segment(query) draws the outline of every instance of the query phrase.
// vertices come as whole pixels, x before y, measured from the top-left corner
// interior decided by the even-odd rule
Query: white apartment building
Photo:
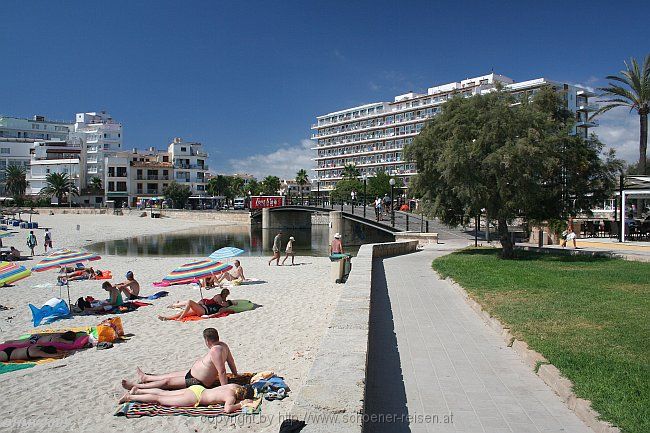
[[[77,188],[81,189],[82,182],[84,178],[81,169],[81,156],[83,148],[80,142],[70,142],[54,140],[48,141],[40,141],[34,142],[31,151],[31,159],[27,179],[29,183],[27,190],[27,195],[38,195],[47,185],[46,179],[48,174],[55,173],[66,173],[74,182]]]
[[[42,116],[37,115],[30,119],[4,116],[0,116],[0,197],[7,197],[5,182],[5,169],[11,165],[24,167],[28,171],[31,158],[31,150],[34,142],[46,140],[66,140],[69,132],[72,128],[72,122],[55,121],[49,120]]]
[[[86,177],[84,187],[88,187],[88,182],[95,176],[103,179],[105,175],[104,158],[108,155],[122,150],[122,124],[117,122],[105,111],[98,112],[78,113],[77,112],[74,125],[74,131],[71,131],[71,136],[79,137],[84,144],[84,151],[85,159],[84,163]]]
[[[174,174],[173,178],[176,182],[187,185],[191,188],[193,196],[198,197],[205,196],[209,165],[207,163],[208,154],[204,151],[201,143],[191,142],[185,142],[180,138],[176,137],[168,146],[168,150],[174,170]]]
[[[588,113],[597,109],[587,101],[593,94],[582,88],[541,78],[517,83],[505,76],[492,73],[486,75],[432,87],[422,94],[411,92],[396,96],[392,102],[377,102],[330,113],[317,117],[317,123],[310,128],[316,131],[311,137],[316,145],[312,149],[316,151],[316,176],[312,188],[330,192],[341,178],[344,165],[353,164],[364,174],[372,176],[380,170],[400,179],[408,187],[410,178],[418,172],[415,164],[404,160],[402,153],[405,146],[411,143],[424,127],[427,121],[438,113],[445,101],[455,96],[467,97],[493,91],[499,82],[517,98],[531,97],[543,87],[549,85],[563,94],[568,108],[575,112],[577,121],[574,132],[587,137],[589,128],[597,126],[597,122],[588,120]]]

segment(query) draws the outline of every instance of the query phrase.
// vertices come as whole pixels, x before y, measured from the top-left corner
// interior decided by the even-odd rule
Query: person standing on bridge
[[[276,266],[280,265],[279,261],[280,259],[281,243],[281,239],[282,231],[280,231],[275,237],[273,242],[273,246],[272,248],[273,254],[272,258],[268,261],[269,267],[273,261],[276,260]]]
[[[376,219],[378,223],[381,219],[382,215],[382,202],[381,197],[377,196],[374,203]]]

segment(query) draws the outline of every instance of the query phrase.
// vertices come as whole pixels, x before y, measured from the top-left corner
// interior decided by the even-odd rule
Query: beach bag
[[[103,320],[96,328],[96,338],[98,343],[107,342],[113,342],[119,338],[124,335],[121,319],[117,317]]]

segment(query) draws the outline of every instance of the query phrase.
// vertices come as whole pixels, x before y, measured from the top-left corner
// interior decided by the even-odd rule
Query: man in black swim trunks
[[[208,328],[203,331],[204,342],[209,349],[208,353],[197,360],[189,371],[179,371],[161,375],[145,374],[140,368],[136,370],[139,377],[137,382],[122,380],[122,386],[126,389],[147,389],[151,388],[170,389],[182,389],[194,385],[199,385],[209,388],[228,383],[226,372],[226,363],[234,376],[238,375],[233,356],[227,344],[219,340],[219,335],[216,329]]]

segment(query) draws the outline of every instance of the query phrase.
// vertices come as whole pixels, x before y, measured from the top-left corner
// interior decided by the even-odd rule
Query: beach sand
[[[247,299],[261,306],[254,310],[221,318],[184,323],[159,321],[156,315],[172,313],[166,306],[175,301],[200,298],[198,289],[188,285],[168,287],[170,295],[136,311],[120,315],[126,334],[133,334],[132,338],[107,350],[89,349],[75,353],[66,358],[27,369],[0,375],[2,404],[1,431],[120,431],[133,432],[156,431],[212,431],[216,429],[254,431],[279,431],[280,416],[291,410],[292,398],[263,403],[261,416],[242,416],[212,420],[185,416],[130,419],[114,416],[118,399],[124,392],[120,385],[122,378],[135,379],[136,365],[148,372],[159,373],[189,369],[194,361],[207,351],[201,333],[205,327],[217,327],[221,337],[231,347],[239,372],[271,370],[284,377],[294,396],[298,394],[331,318],[342,287],[327,281],[330,263],[327,257],[296,257],[301,266],[269,267],[264,257],[242,257],[242,264],[248,277],[261,279],[265,283],[231,288],[231,299]],[[222,223],[214,220],[192,221],[170,218],[159,219],[106,215],[36,215],[33,220],[53,229],[54,247],[82,248],[90,242],[209,226],[217,230]],[[0,312],[0,340],[13,339],[33,331],[28,302],[38,306],[60,293],[55,283],[56,270],[34,274],[10,287],[0,288],[0,304],[14,308]],[[158,291],[152,284],[174,268],[198,257],[125,257],[104,255],[93,267],[112,271],[115,282],[121,281],[126,271],[133,270],[142,287],[141,294],[148,295]],[[71,299],[89,295],[99,299],[107,297],[98,281],[71,282]],[[36,328],[86,326],[93,325],[110,316],[78,316]],[[24,252],[27,229],[4,241],[5,246],[13,245]],[[30,268],[43,257],[43,230],[37,230],[38,246],[36,259],[22,263]],[[212,296],[217,293],[214,289],[203,293]]]

